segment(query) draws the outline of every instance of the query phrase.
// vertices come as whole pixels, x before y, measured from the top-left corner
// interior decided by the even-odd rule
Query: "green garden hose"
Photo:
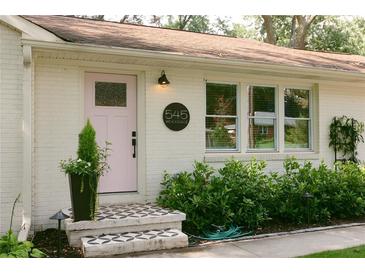
[[[198,236],[187,233],[189,236],[202,240],[209,240],[213,241],[217,240],[232,239],[250,235],[252,235],[252,231],[248,232],[242,232],[240,227],[232,225],[231,225],[229,229],[225,230],[221,227],[220,226],[212,225],[218,229],[214,232],[210,231],[203,232],[203,236]]]

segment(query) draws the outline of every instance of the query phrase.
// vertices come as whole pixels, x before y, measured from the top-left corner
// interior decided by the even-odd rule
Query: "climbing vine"
[[[330,125],[330,139],[329,146],[333,148],[335,152],[335,161],[339,160],[337,157],[337,153],[342,153],[343,161],[347,161],[358,162],[359,160],[357,157],[357,145],[364,142],[364,138],[362,135],[364,131],[364,123],[360,122],[353,118],[350,118],[346,116],[340,117],[334,117]]]

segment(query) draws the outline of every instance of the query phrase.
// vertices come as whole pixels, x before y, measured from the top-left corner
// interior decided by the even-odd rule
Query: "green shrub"
[[[173,175],[171,175],[165,172],[162,184],[164,187],[157,202],[166,207],[181,210],[187,214],[187,220],[184,224],[184,229],[191,232],[201,231],[210,226],[210,224],[215,223],[215,216],[209,210],[209,206],[207,202],[207,189],[209,188],[211,177],[214,172],[214,170],[207,165],[202,163],[196,162],[194,166],[194,173],[183,172]]]
[[[364,173],[360,167],[353,163],[337,164],[337,169],[330,169],[323,162],[317,167],[313,167],[312,162],[305,162],[302,166],[293,159],[284,161],[284,174],[278,175],[274,186],[274,197],[270,215],[273,218],[281,221],[299,224],[307,222],[309,212],[309,221],[313,223],[324,223],[329,222],[331,218],[344,218],[357,217],[364,214],[365,182]],[[307,199],[305,198],[305,193],[309,193],[314,197]]]
[[[301,165],[294,159],[284,160],[284,173],[265,173],[266,162],[253,160],[247,163],[233,160],[227,161],[222,169],[216,170],[204,163],[196,162],[192,173],[184,172],[172,175],[165,172],[163,183],[164,187],[158,199],[160,205],[183,211],[187,214],[187,219],[184,223],[184,230],[191,233],[201,233],[212,228],[212,224],[228,227],[232,224],[243,226],[245,230],[252,229],[267,224],[269,220],[293,224],[316,223],[327,223],[333,218],[351,218],[365,215],[365,169],[354,163],[338,163],[334,169],[327,166],[321,162],[317,168],[309,161]],[[307,193],[311,194],[311,198],[304,198]]]
[[[207,164],[196,162],[192,173],[182,172],[175,175],[164,174],[164,178],[163,183],[164,187],[158,199],[160,205],[180,210],[186,213],[188,219],[184,223],[184,229],[190,232],[199,233],[203,231],[212,229],[212,224],[229,227],[227,226],[234,224],[248,228],[255,228],[268,219],[268,211],[263,205],[270,195],[270,178],[264,174],[265,162],[252,161],[246,164],[233,160],[229,160],[223,168],[218,170],[218,174],[214,175],[216,171]]]
[[[82,130],[79,135],[79,145],[77,153],[78,155],[78,159],[81,159],[89,163],[92,170],[97,170],[99,159],[98,146],[96,142],[96,134],[95,130],[88,119],[86,124]]]

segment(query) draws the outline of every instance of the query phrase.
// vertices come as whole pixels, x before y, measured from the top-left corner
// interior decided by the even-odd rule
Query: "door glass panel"
[[[126,95],[127,97],[126,88],[127,90],[126,83],[101,82],[95,82],[95,105],[98,106],[122,107],[126,107],[127,100]]]

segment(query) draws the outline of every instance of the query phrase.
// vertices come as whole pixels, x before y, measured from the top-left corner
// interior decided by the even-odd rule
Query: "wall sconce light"
[[[158,83],[163,86],[169,85],[170,83],[167,78],[164,70],[162,70],[160,78],[158,79]]]

